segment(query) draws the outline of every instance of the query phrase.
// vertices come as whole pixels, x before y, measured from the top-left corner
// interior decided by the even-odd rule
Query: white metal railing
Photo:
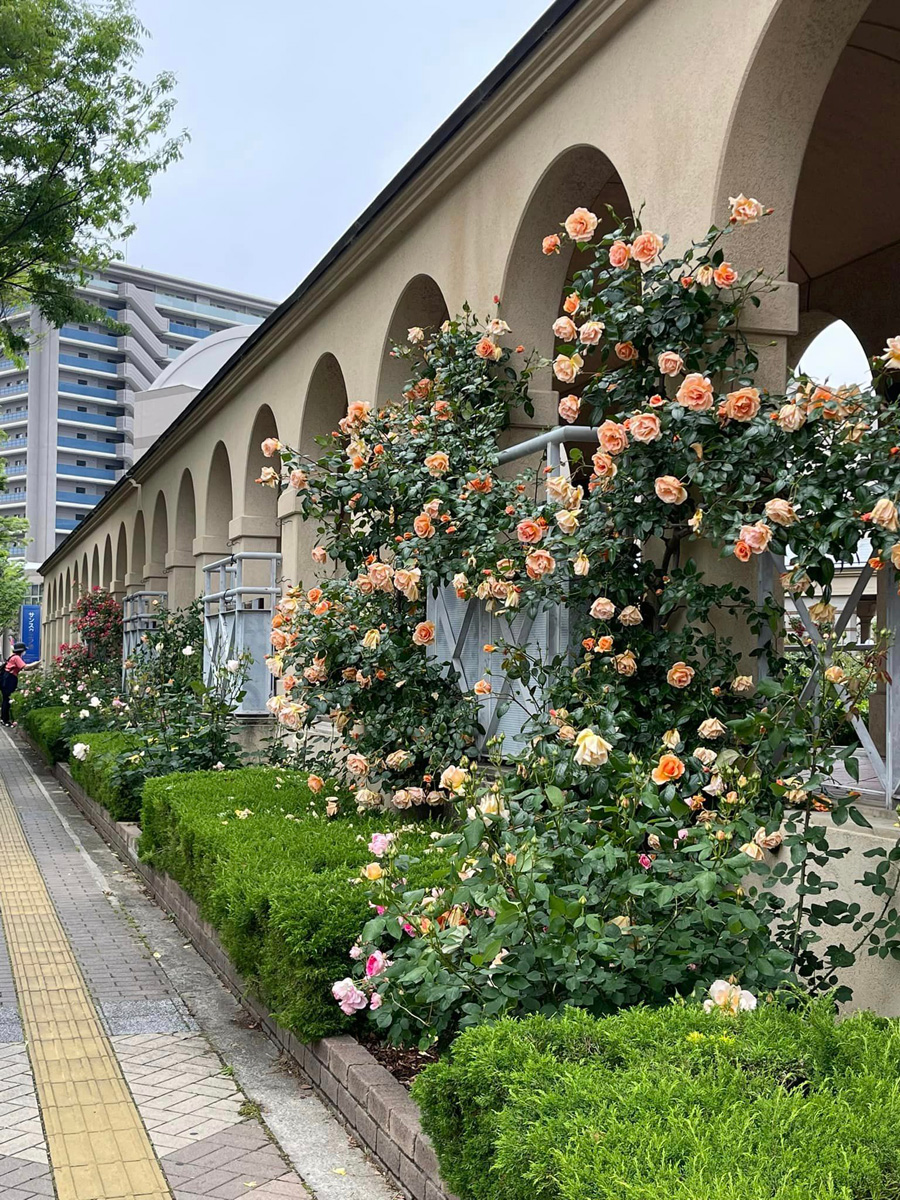
[[[156,630],[160,606],[164,605],[167,595],[165,591],[149,590],[126,594],[123,600],[123,663],[122,676],[124,685],[129,666],[145,635]]]
[[[259,715],[267,712],[266,703],[275,691],[275,680],[266,667],[265,658],[271,647],[271,623],[273,610],[281,595],[280,568],[282,555],[272,552],[240,552],[204,566],[204,678],[211,684],[217,672],[230,660],[249,654],[251,660],[244,690],[244,697],[238,709],[240,715]]]

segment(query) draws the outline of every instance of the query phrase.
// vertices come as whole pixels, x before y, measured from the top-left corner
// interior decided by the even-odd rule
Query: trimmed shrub
[[[443,1060],[420,1075],[413,1088],[448,1186],[464,1200],[718,1200],[876,1200],[900,1195],[900,1146],[895,1135],[900,1112],[900,1023],[862,1012],[838,1024],[828,999],[791,1010],[780,1003],[761,1004],[756,1011],[729,1016],[682,1004],[659,1009],[634,1008],[601,1020],[571,1008],[556,1018],[507,1019],[464,1032]]]
[[[68,755],[67,741],[64,735],[62,715],[65,710],[61,707],[49,707],[47,708],[32,708],[26,711],[22,718],[23,727],[41,751],[50,764],[65,760]]]
[[[367,892],[360,884],[360,868],[373,859],[367,845],[372,833],[410,825],[389,814],[324,816],[325,802],[311,793],[303,773],[262,767],[172,775],[146,781],[143,792],[141,857],[179,882],[197,902],[204,917],[216,928],[233,962],[281,1024],[306,1041],[348,1030],[354,1021],[342,1014],[330,992],[332,983],[349,974],[349,951],[371,912]],[[419,856],[429,843],[428,833],[404,832],[402,845]],[[419,887],[430,883],[430,859],[416,869]]]
[[[136,736],[118,732],[87,732],[77,739],[90,747],[87,757],[82,761],[70,755],[69,766],[73,777],[89,796],[105,808],[113,819],[119,821],[135,821],[139,819],[141,805],[140,794],[134,794],[120,768],[119,756],[138,747],[141,743]]]

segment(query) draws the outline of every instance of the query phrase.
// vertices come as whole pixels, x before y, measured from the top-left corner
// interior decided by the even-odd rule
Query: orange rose
[[[441,399],[436,401],[432,407],[431,411],[437,420],[448,420],[452,414],[451,406],[448,401]]]
[[[713,387],[711,381],[699,373],[692,373],[685,377],[676,394],[676,401],[685,407],[697,412],[707,411],[712,405],[713,399]]]
[[[423,513],[416,517],[413,523],[413,527],[416,535],[422,538],[429,539],[435,534],[435,528],[431,519],[427,513]]]
[[[687,498],[687,492],[685,488],[677,478],[669,475],[656,478],[654,486],[655,492],[659,499],[665,503],[676,505],[683,503]]]
[[[565,313],[572,316],[577,312],[580,305],[580,298],[578,294],[574,292],[567,296],[563,304],[563,308]]]
[[[643,264],[649,264],[658,256],[663,247],[663,239],[658,235],[648,231],[638,235],[632,243],[631,252],[634,259]]]
[[[716,285],[721,288],[730,288],[737,282],[738,276],[731,264],[727,262],[723,262],[713,271],[713,279]]]
[[[612,267],[619,269],[624,268],[627,264],[631,257],[631,247],[626,243],[620,240],[616,240],[611,246],[609,252],[609,260]]]
[[[561,237],[557,234],[553,234],[545,237],[542,242],[542,251],[544,255],[558,254],[561,243]]]
[[[412,640],[415,645],[423,646],[428,645],[433,643],[435,638],[435,626],[433,622],[428,621],[418,623],[412,635]]]
[[[618,655],[613,657],[613,663],[617,672],[622,675],[628,677],[632,676],[636,673],[637,667],[637,661],[633,652],[629,649]]]
[[[555,560],[546,550],[538,549],[527,556],[525,561],[527,577],[536,581],[546,574],[552,574],[555,570],[556,564]]]
[[[694,678],[695,670],[682,661],[678,661],[671,667],[667,673],[667,682],[672,686],[682,689],[688,687]]]
[[[729,197],[729,203],[731,207],[730,218],[730,223],[743,224],[755,223],[764,212],[763,205],[756,199],[747,197],[742,193],[737,197]]]
[[[544,527],[536,520],[532,518],[524,518],[517,526],[517,536],[520,543],[532,545],[537,543],[542,539],[544,532]]]
[[[757,388],[745,387],[727,394],[724,408],[725,414],[728,418],[744,422],[752,420],[758,413],[760,406],[760,396]]]
[[[432,476],[436,477],[446,472],[449,468],[449,459],[446,453],[441,451],[437,451],[427,456],[424,460],[424,464]]]
[[[607,653],[613,648],[613,637],[606,635],[596,640],[595,649],[600,653]]]
[[[601,479],[610,482],[616,474],[618,469],[615,463],[609,454],[603,451],[599,450],[592,456],[592,462],[596,475]]]
[[[620,453],[628,447],[628,434],[623,426],[611,420],[605,420],[599,428],[597,434],[601,450],[608,455],[615,455]]]
[[[752,552],[747,543],[741,540],[739,540],[735,543],[734,554],[741,562],[746,562],[750,559]]]
[[[684,764],[675,754],[665,754],[660,757],[657,767],[652,771],[651,776],[652,781],[660,786],[678,779],[684,774]]]
[[[598,225],[598,219],[596,215],[583,207],[579,207],[566,219],[565,224],[566,232],[573,241],[586,241],[590,239]]]
[[[659,438],[661,430],[659,418],[653,413],[640,413],[629,420],[628,429],[629,433],[634,440],[641,443],[648,443]]]
[[[621,361],[626,362],[632,361],[637,358],[638,353],[636,348],[630,340],[625,342],[620,342],[615,344],[615,350],[616,354]]]
[[[476,356],[485,360],[498,361],[502,354],[502,349],[490,337],[484,336],[477,343],[474,351]]]

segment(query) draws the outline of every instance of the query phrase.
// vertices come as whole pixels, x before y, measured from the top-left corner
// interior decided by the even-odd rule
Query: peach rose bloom
[[[786,527],[790,526],[798,520],[797,513],[790,502],[781,498],[774,498],[765,503],[764,509],[766,517],[777,524]]]
[[[473,690],[474,694],[481,696],[491,695],[492,690],[491,682],[485,679],[481,679],[474,685]]]
[[[662,502],[675,505],[683,503],[687,498],[687,491],[680,481],[675,476],[666,475],[656,478],[654,486],[656,495]]]
[[[895,569],[900,570],[900,541],[891,547],[890,554],[891,562]]]
[[[525,544],[536,544],[542,539],[544,532],[544,527],[536,520],[532,518],[524,518],[516,527],[517,536],[520,543]]]
[[[705,412],[711,408],[713,401],[713,385],[708,378],[699,373],[690,373],[682,382],[676,394],[676,401],[692,411],[699,412]]]
[[[608,635],[604,635],[596,640],[595,649],[599,654],[608,653],[613,649],[614,640],[612,636]]]
[[[623,425],[607,419],[599,427],[597,434],[601,450],[606,454],[615,455],[624,451],[628,445],[628,434]]]
[[[741,562],[748,562],[751,556],[752,552],[748,544],[742,540],[738,540],[735,545],[734,554]]]
[[[598,219],[596,215],[583,207],[579,207],[565,220],[565,229],[571,239],[577,241],[585,241],[590,239],[598,225]]]
[[[360,591],[364,595],[371,595],[375,589],[374,582],[368,575],[357,577],[356,584]]]
[[[783,432],[796,432],[806,423],[806,413],[800,405],[793,403],[783,405],[776,416],[776,423]]]
[[[559,354],[553,363],[553,371],[557,379],[564,383],[572,383],[583,365],[583,358],[577,354],[570,356]]]
[[[695,673],[694,669],[682,661],[677,661],[669,670],[666,677],[669,684],[674,687],[681,689],[688,687],[694,678]]]
[[[595,345],[599,343],[605,328],[604,322],[596,320],[589,320],[581,325],[578,331],[579,340],[584,344],[589,345]]]
[[[651,407],[661,407],[665,405],[668,399],[659,394],[655,394],[650,397],[648,402]]]
[[[421,327],[414,326],[408,329],[407,339],[412,344],[417,344],[422,342],[425,336],[424,331]]]
[[[318,775],[310,774],[307,779],[307,785],[311,791],[317,794],[321,792],[324,786],[324,781]]]
[[[315,546],[311,553],[311,556],[316,563],[321,565],[325,563],[327,556],[326,550],[320,546]]]
[[[368,402],[362,401],[355,401],[348,404],[347,420],[352,425],[362,425],[368,418],[371,410],[371,406]]]
[[[745,422],[752,420],[759,413],[760,403],[760,395],[756,388],[744,387],[736,391],[727,394],[724,409],[726,416],[735,420]]]
[[[554,323],[552,328],[555,337],[564,342],[575,342],[577,335],[577,328],[569,316],[560,316]]]
[[[424,460],[424,464],[432,476],[436,477],[446,472],[449,468],[449,459],[447,454],[441,451],[437,451],[427,456]]]
[[[347,769],[353,774],[360,776],[365,776],[369,771],[369,764],[367,760],[364,756],[357,754],[349,754],[346,761]]]
[[[322,589],[318,587],[314,587],[306,593],[306,598],[310,604],[315,605],[322,599]]]
[[[615,352],[618,358],[623,362],[627,362],[632,361],[637,358],[638,353],[636,348],[630,340],[625,342],[620,342],[615,344]]]
[[[898,521],[898,510],[896,505],[887,498],[880,498],[871,510],[871,517],[872,523],[888,531],[895,532],[900,528]]]
[[[390,565],[379,561],[372,562],[368,569],[368,574],[375,587],[382,591],[389,592],[392,590],[393,582],[393,571]]]
[[[432,499],[423,506],[423,512],[433,520],[437,518],[440,512],[441,502],[439,499]]]
[[[563,308],[565,313],[572,316],[578,311],[581,302],[579,294],[574,291],[566,297],[563,304]]]
[[[270,459],[276,453],[282,449],[282,443],[276,438],[270,438],[263,439],[261,445],[261,449],[264,456]]]
[[[527,576],[533,580],[537,580],[547,574],[552,574],[555,570],[556,564],[555,560],[546,550],[538,549],[527,556],[525,562]]]
[[[615,606],[609,598],[605,597],[598,597],[592,604],[590,610],[591,617],[595,619],[607,621],[611,619],[615,613]]]
[[[419,597],[418,585],[421,578],[421,570],[417,568],[398,568],[394,574],[393,585],[408,601],[416,601]]]
[[[657,767],[651,772],[651,779],[658,785],[663,785],[681,778],[685,769],[684,764],[675,754],[665,754],[660,757]]]
[[[627,677],[633,676],[636,672],[637,668],[637,661],[634,654],[631,650],[627,650],[612,659],[616,672]]]
[[[412,640],[415,645],[423,646],[428,645],[433,643],[435,638],[435,626],[433,622],[429,621],[425,621],[417,624],[412,636]]]
[[[772,528],[762,521],[749,525],[741,526],[740,538],[750,549],[753,554],[761,554],[767,549],[773,534]]]
[[[610,455],[604,451],[599,450],[592,456],[592,463],[596,474],[599,478],[611,481],[617,473],[618,468]]]
[[[658,256],[663,247],[663,239],[655,233],[647,231],[638,235],[632,243],[631,252],[634,259],[643,264],[649,264]]]
[[[542,251],[544,255],[550,255],[555,253],[559,253],[559,249],[561,244],[561,237],[557,234],[545,236],[542,242]]]
[[[729,203],[731,207],[730,218],[731,223],[744,224],[755,223],[763,214],[763,205],[756,199],[747,197],[742,193],[736,197],[729,197]]]
[[[707,286],[713,282],[713,278],[714,272],[712,267],[708,264],[704,264],[697,269],[695,277],[697,282],[703,286]]]
[[[556,513],[556,520],[562,532],[567,535],[575,534],[579,524],[579,512],[571,510],[561,510]]]
[[[305,489],[308,485],[308,478],[305,472],[301,469],[295,469],[290,472],[289,479],[289,485],[298,491]]]
[[[414,532],[419,537],[429,539],[434,536],[435,530],[431,519],[427,513],[423,513],[416,517],[413,523]]]
[[[448,420],[452,414],[451,406],[448,401],[441,399],[436,401],[432,407],[431,411],[437,420]]]
[[[641,624],[643,620],[640,610],[635,605],[629,605],[622,609],[619,615],[618,619],[620,623],[626,626],[635,626]]]
[[[610,265],[615,268],[620,269],[625,267],[631,258],[631,247],[623,241],[617,240],[611,246],[609,252],[609,257]]]
[[[581,400],[576,396],[570,395],[561,398],[559,402],[558,411],[562,420],[570,424],[574,422],[578,416],[581,405]]]
[[[684,367],[684,363],[682,357],[677,353],[673,351],[665,351],[658,356],[658,365],[661,373],[667,376],[674,376],[680,373]]]
[[[474,351],[476,356],[485,360],[498,361],[502,354],[502,349],[489,336],[483,336],[477,344]]]
[[[661,432],[660,419],[653,413],[641,413],[629,419],[628,430],[630,435],[636,442],[647,443],[657,440]]]
[[[900,368],[900,337],[888,337],[884,353],[881,357],[887,369],[893,370]]]
[[[590,559],[580,550],[573,562],[573,572],[576,576],[583,577],[589,573],[590,565]],[[900,542],[897,547],[900,548]]]
[[[752,676],[736,676],[731,685],[732,691],[736,694],[743,695],[752,693],[755,689],[755,684]]]
[[[701,723],[698,728],[698,733],[700,737],[709,740],[715,740],[725,735],[727,731],[723,723],[716,718],[708,718]]]
[[[738,279],[738,275],[731,264],[727,262],[723,262],[713,271],[713,282],[720,288],[729,288],[734,286]]]
[[[257,483],[275,488],[280,483],[281,475],[277,469],[270,467],[264,467],[261,471],[261,475],[256,480]]]

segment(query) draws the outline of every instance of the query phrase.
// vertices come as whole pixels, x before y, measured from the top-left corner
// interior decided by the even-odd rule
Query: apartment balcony
[[[257,325],[262,323],[265,318],[259,315],[221,307],[207,302],[193,301],[161,293],[155,293],[155,301],[158,308],[178,312],[186,312],[206,316],[221,321],[225,325],[230,325],[234,323],[241,323]]]
[[[4,454],[26,449],[28,441],[27,436],[11,439],[0,443],[0,453]]]
[[[0,404],[5,398],[10,396],[24,394],[28,392],[29,385],[27,380],[17,383],[0,387]]]
[[[24,558],[26,551],[24,546],[11,546],[8,551],[10,558]]]
[[[106,375],[116,375],[120,364],[89,358],[84,358],[74,355],[60,353],[59,358],[60,365],[70,367],[80,371],[99,373]]]
[[[91,385],[86,385],[64,380],[58,380],[58,392],[66,394],[86,396],[103,400],[115,404],[119,403],[118,397],[120,393],[119,389],[111,388],[103,388]],[[2,391],[0,391],[0,398],[2,398]]]
[[[75,529],[81,523],[81,519],[75,519],[61,518],[57,517],[55,523],[55,528],[56,532],[68,533]]]
[[[8,477],[26,474],[28,469],[26,464],[20,465],[8,465],[5,470],[5,475]]]
[[[63,326],[59,331],[60,340],[66,342],[75,342],[90,345],[100,345],[108,347],[113,350],[118,349],[119,339],[112,335],[90,330],[81,330],[75,327]]]
[[[119,417],[100,414],[58,409],[58,423],[70,424],[89,427],[116,429]]]
[[[17,363],[13,360],[8,358],[0,358],[0,374],[4,374],[12,372],[20,372],[24,369],[21,363]],[[23,356],[26,370],[28,363],[28,355]]]
[[[204,338],[211,335],[214,331],[193,326],[184,325],[178,322],[170,320],[168,324],[168,332],[177,336],[195,338]]]
[[[18,425],[27,424],[28,418],[28,409],[24,408],[0,415],[0,428],[4,429],[8,429]]]
[[[102,496],[97,494],[87,494],[57,490],[56,495],[57,504],[61,506],[69,506],[74,505],[80,507],[92,507],[98,503]]]
[[[83,479],[98,480],[111,485],[116,482],[116,471],[114,467],[106,468],[83,467],[71,464],[57,462],[56,479]],[[6,474],[12,474],[9,470]]]
[[[73,450],[98,456],[111,457],[119,457],[122,443],[118,442],[111,443],[90,441],[92,440],[57,436],[57,449]]]
[[[5,507],[10,507],[18,505],[24,505],[26,502],[26,491],[18,492],[4,492],[0,493],[0,506]]]
[[[116,418],[116,429],[126,435],[128,440],[132,440],[134,433],[134,417],[130,413]]]

